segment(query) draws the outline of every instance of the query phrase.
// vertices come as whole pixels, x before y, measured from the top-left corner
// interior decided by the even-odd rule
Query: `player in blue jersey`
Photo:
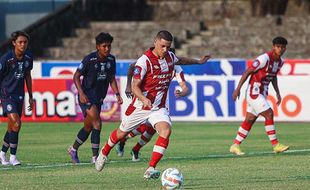
[[[79,160],[77,150],[87,139],[91,132],[91,140],[93,156],[90,162],[95,163],[98,154],[100,141],[101,121],[100,116],[101,106],[108,90],[109,84],[116,95],[117,102],[122,105],[123,101],[120,95],[115,76],[116,72],[116,64],[115,57],[110,54],[111,50],[111,45],[113,41],[113,37],[108,33],[101,32],[95,37],[96,43],[96,47],[97,51],[91,53],[84,58],[74,74],[73,80],[78,91],[78,100],[82,111],[84,115],[84,125],[78,133],[74,143],[68,150],[68,152],[71,157],[73,163],[79,163]],[[80,79],[83,75],[82,84]]]
[[[22,31],[16,31],[11,34],[11,38],[12,44],[14,48],[10,50],[0,58],[0,96],[2,107],[4,112],[4,116],[8,117],[8,127],[6,132],[4,136],[2,149],[0,153],[0,161],[2,165],[11,165],[15,166],[21,164],[19,160],[16,157],[17,148],[18,144],[18,139],[19,133],[21,126],[21,116],[25,93],[24,87],[25,81],[28,90],[29,96],[29,105],[28,110],[32,110],[33,103],[32,90],[32,82],[31,71],[33,67],[33,58],[31,53],[27,50],[29,39],[29,35]],[[6,157],[6,153],[10,147],[10,156],[9,161]]]

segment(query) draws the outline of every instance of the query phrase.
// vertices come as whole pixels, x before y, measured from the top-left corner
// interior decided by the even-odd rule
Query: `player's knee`
[[[272,109],[269,109],[264,115],[265,119],[268,120],[272,120],[274,116]]]
[[[11,127],[12,131],[16,132],[20,132],[19,131],[21,127],[21,121],[20,120],[16,120],[11,123],[12,124]]]
[[[120,139],[124,139],[129,133],[130,132],[125,132],[121,130],[120,129],[119,127],[117,130],[117,134],[116,132],[117,136],[117,138]]]
[[[100,120],[96,120],[92,122],[93,128],[98,129],[96,130],[101,130],[101,121]]]
[[[245,122],[252,124],[256,121],[257,117],[253,116],[248,116],[247,118],[246,116]]]
[[[171,132],[171,127],[163,127],[165,128],[161,128],[160,132],[159,130],[159,135],[165,138],[169,138],[170,135],[172,131]]]

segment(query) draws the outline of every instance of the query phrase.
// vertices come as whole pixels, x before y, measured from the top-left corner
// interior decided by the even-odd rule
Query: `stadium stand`
[[[92,40],[98,32],[103,31],[111,33],[115,38],[112,52],[118,59],[136,59],[150,44],[151,40],[144,40],[153,38],[155,32],[161,29],[166,29],[172,32],[175,37],[174,45],[179,55],[195,57],[207,52],[218,58],[223,57],[251,58],[270,47],[270,39],[276,35],[283,35],[288,39],[290,51],[285,55],[290,58],[309,58],[310,47],[308,45],[310,41],[309,37],[310,19],[307,1],[288,1],[284,17],[282,17],[279,25],[277,12],[273,11],[276,7],[270,8],[266,11],[262,11],[264,6],[260,5],[257,9],[260,14],[253,14],[252,1],[236,0],[232,1],[222,0],[193,0],[189,1],[179,0],[134,0],[130,1],[112,0],[98,0],[86,1],[78,0],[35,24],[36,30],[33,26],[26,28],[31,35],[37,37],[31,46],[34,50],[35,57],[42,59],[80,60],[81,56],[95,48]],[[1,51],[5,48],[2,44]],[[74,19],[71,23],[70,19]]]

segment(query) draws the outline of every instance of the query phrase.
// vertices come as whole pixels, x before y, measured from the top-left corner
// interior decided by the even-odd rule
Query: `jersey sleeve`
[[[250,66],[250,68],[254,69],[256,71],[266,66],[266,65],[269,60],[269,56],[265,53],[266,54],[263,54],[257,57]]]
[[[2,56],[0,60],[0,79],[3,79],[1,78],[5,75],[7,68],[7,61],[5,56]]]
[[[27,69],[27,71],[31,71],[33,68],[33,59],[32,56],[30,60],[29,58],[29,65]]]
[[[176,64],[174,68],[175,70],[175,76],[178,82],[178,83],[183,82],[185,82],[185,79],[183,69],[182,70],[181,66],[177,65]]]
[[[136,79],[141,79],[141,81],[144,77],[146,73],[147,69],[147,64],[149,61],[144,54],[143,56],[138,59],[135,65],[135,67],[133,73],[133,77]]]
[[[111,73],[112,75],[116,75],[116,62],[115,57],[114,57],[111,69]]]
[[[173,63],[177,63],[179,60],[175,54],[173,52],[169,51],[170,56],[172,57]]]
[[[78,71],[82,74],[80,75],[85,75],[87,73],[88,69],[88,65],[89,61],[88,57],[85,57],[80,64],[77,69],[77,71]]]

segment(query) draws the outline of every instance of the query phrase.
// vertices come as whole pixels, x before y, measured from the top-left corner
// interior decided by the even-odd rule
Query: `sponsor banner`
[[[25,97],[22,120],[25,121],[43,122],[47,122],[51,121],[53,122],[76,121],[83,121],[83,115],[78,104],[77,97],[77,91],[73,82],[71,79],[33,79],[33,95],[35,102],[33,111],[29,112],[26,108],[28,107],[28,96]],[[110,87],[101,109],[100,116],[103,121],[120,121],[120,107],[117,102],[114,93]],[[0,108],[0,115],[3,115],[3,110],[1,105]],[[0,121],[6,120],[4,117],[0,117]],[[118,77],[117,79],[118,83],[119,81]]]
[[[232,100],[232,94],[238,83],[240,77],[228,77],[222,78],[214,76],[203,77],[201,76],[185,76],[187,80],[190,93],[187,97],[176,99],[173,94],[174,89],[178,86],[177,82],[173,82],[169,90],[169,106],[172,120],[177,121],[243,121],[246,111],[245,91],[247,84],[245,83],[241,92],[240,98],[236,102]],[[276,105],[277,98],[272,86],[270,89],[270,96],[267,98],[274,111],[275,119],[277,121],[310,121],[308,114],[310,111],[310,101],[308,97],[310,96],[310,91],[307,91],[306,85],[310,83],[310,78],[306,76],[295,77],[289,76],[280,76],[278,79],[280,89],[282,97],[282,102],[280,106]]]
[[[233,101],[232,94],[240,79],[240,76],[221,77],[217,76],[201,76],[185,75],[188,87],[190,92],[188,96],[176,99],[174,95],[174,89],[179,88],[176,80],[172,81],[169,91],[169,108],[171,117],[173,121],[243,121],[246,111],[245,91],[247,86],[247,81],[242,87],[240,97],[237,101]],[[307,76],[279,76],[278,79],[279,86],[282,97],[282,102],[280,106],[276,105],[277,97],[272,87],[270,87],[269,92],[268,101],[274,111],[275,121],[310,121],[308,114],[310,111],[310,99],[306,97],[310,97],[310,91],[307,90],[307,86],[310,82],[310,78]],[[122,106],[122,116],[131,101],[122,94],[125,103]],[[121,83],[122,89],[125,89],[126,83],[126,78],[122,77]],[[263,118],[258,119],[263,121]]]
[[[171,116],[173,120],[178,121],[242,121],[246,112],[246,103],[244,99],[244,92],[247,85],[246,81],[241,92],[240,99],[235,102],[232,100],[231,96],[241,77],[246,68],[246,64],[251,64],[252,60],[234,59],[214,59],[204,65],[188,66],[182,66],[190,91],[189,96],[176,99],[173,92],[178,85],[176,81],[173,81],[169,90],[169,101]],[[73,74],[80,63],[79,61],[49,61],[47,62],[35,62],[33,72],[33,79],[34,96],[37,102],[35,108],[33,116],[25,110],[23,121],[82,121],[83,117],[76,102],[76,90],[71,79]],[[310,112],[310,99],[305,98],[310,96],[310,91],[307,93],[307,88],[310,81],[310,60],[295,60],[287,59],[280,72],[278,78],[279,86],[282,97],[282,103],[278,108],[275,104],[276,98],[272,85],[270,83],[269,89],[270,95],[268,99],[274,111],[276,121],[310,121],[306,114]],[[124,113],[130,101],[124,94],[124,90],[126,87],[128,65],[136,60],[121,60],[117,62],[117,75],[120,76],[118,82],[124,103],[121,107],[117,104],[113,93],[110,89],[103,105],[101,114],[102,120],[118,121]],[[2,113],[2,108],[0,105],[0,116]]]

